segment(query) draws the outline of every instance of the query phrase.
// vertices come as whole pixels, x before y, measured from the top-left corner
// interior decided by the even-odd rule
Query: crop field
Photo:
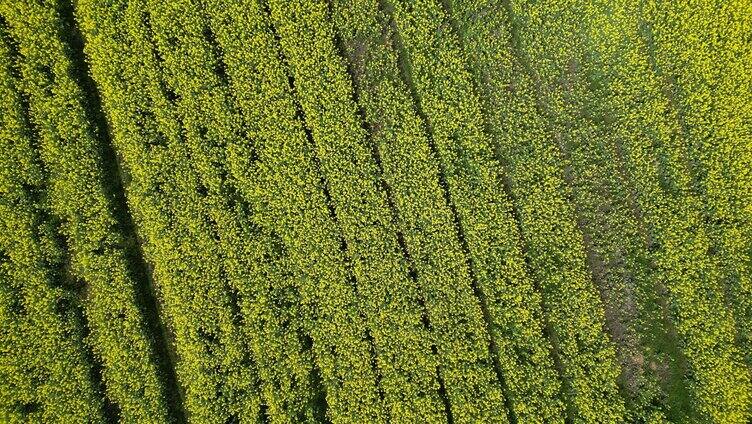
[[[752,1],[743,0],[0,0],[0,423],[284,423],[503,424],[549,423],[752,424]]]

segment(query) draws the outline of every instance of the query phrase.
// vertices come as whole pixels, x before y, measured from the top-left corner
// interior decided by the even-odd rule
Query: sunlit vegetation
[[[0,0],[0,421],[12,423],[702,423],[745,424],[752,420],[752,46],[752,7],[748,1],[576,0]]]

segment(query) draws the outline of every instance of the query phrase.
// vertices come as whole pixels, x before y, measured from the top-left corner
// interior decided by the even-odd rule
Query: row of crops
[[[752,4],[746,1],[580,0],[0,0],[0,420],[13,423],[544,423],[746,423],[752,420],[752,97]]]

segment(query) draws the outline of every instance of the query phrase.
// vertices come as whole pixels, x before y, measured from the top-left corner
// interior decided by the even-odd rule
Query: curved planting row
[[[543,308],[561,365],[564,387],[578,416],[585,420],[605,419],[618,420],[622,413],[621,401],[616,390],[616,371],[613,348],[603,333],[603,310],[587,271],[581,236],[576,227],[557,166],[555,148],[540,144],[546,139],[526,137],[518,140],[498,131],[504,124],[498,120],[508,109],[486,109],[489,131],[485,134],[481,98],[473,94],[478,84],[499,84],[498,75],[479,75],[478,82],[473,80],[464,63],[466,59],[441,7],[431,1],[409,6],[398,2],[394,16],[402,35],[422,107],[428,117],[436,145],[442,159],[450,191],[466,233],[470,250],[479,268],[490,278],[501,274],[495,256],[513,255],[518,247],[514,244],[502,250],[498,247],[506,240],[523,239],[532,277],[541,290]],[[555,394],[558,388],[546,387],[551,380],[538,374],[541,391]],[[561,417],[561,408],[554,400],[544,414]],[[548,374],[553,374],[551,362],[536,368],[536,372],[549,368]],[[495,157],[499,153],[509,175],[502,175],[502,165]],[[535,299],[532,283],[527,283],[528,297]],[[492,43],[505,34],[497,34],[482,41]],[[514,202],[515,213],[505,191],[506,184]],[[543,159],[530,160],[531,154],[543,155]],[[501,67],[500,63],[487,63],[480,66]],[[471,22],[459,22],[458,28],[468,27]],[[456,3],[455,7],[473,7]],[[521,264],[516,275],[521,275]]]
[[[199,12],[203,8],[199,2],[177,1],[169,4],[150,3],[149,8],[159,50],[164,60],[166,84],[175,88],[176,101],[186,133],[185,138],[193,162],[206,189],[206,198],[212,207],[210,214],[217,225],[219,248],[228,259],[229,284],[236,286],[249,330],[250,346],[258,365],[263,397],[269,408],[265,413],[275,422],[317,421],[321,419],[321,408],[312,356],[329,354],[329,348],[320,348],[317,340],[324,336],[338,341],[337,349],[348,340],[366,348],[347,356],[370,368],[368,348],[357,332],[362,325],[354,325],[356,334],[349,333],[353,328],[336,328],[321,314],[311,314],[307,308],[313,299],[317,306],[322,304],[321,296],[332,302],[337,293],[336,289],[322,290],[304,282],[308,275],[327,270],[318,263],[301,266],[299,253],[287,242],[298,243],[306,239],[288,238],[274,227],[264,226],[265,204],[253,195],[271,188],[264,184],[265,175],[261,169],[260,159],[255,149],[256,133],[251,126],[259,125],[255,119],[244,119],[230,91],[229,81],[243,74],[249,64],[227,61],[224,56],[236,54],[232,49],[226,53],[222,47],[227,41],[229,3],[220,11],[216,6],[207,7],[212,19],[204,19]],[[344,294],[343,311],[355,301],[350,295]],[[239,177],[233,171],[244,164],[249,165]],[[347,290],[348,280],[342,277],[340,289]],[[247,90],[255,85],[238,85],[239,90]],[[332,229],[331,222],[322,227]],[[317,322],[312,316],[318,316],[322,322]],[[290,200],[283,197],[272,201]]]
[[[581,22],[566,15],[556,15],[541,22],[560,28],[516,27],[511,5],[500,1],[454,1],[449,2],[463,36],[477,83],[481,90],[486,115],[500,145],[501,157],[508,165],[514,197],[524,198],[523,192],[542,178],[555,180],[556,189],[548,192],[549,203],[569,203],[575,207],[558,208],[556,219],[571,228],[574,221],[582,232],[589,270],[602,298],[605,311],[605,322],[614,342],[621,367],[620,385],[629,400],[630,413],[642,414],[664,395],[657,382],[654,360],[672,361],[652,352],[658,341],[649,338],[666,336],[660,307],[655,295],[655,282],[646,255],[644,234],[637,219],[629,179],[623,167],[620,149],[611,135],[605,118],[600,115],[600,106],[592,82],[598,76],[586,74],[581,63],[585,55],[577,26]],[[608,404],[618,404],[617,392],[610,382],[609,394],[602,399]],[[563,244],[559,248],[569,249],[582,262],[583,255]],[[524,12],[515,18],[523,22],[530,17],[523,7]],[[615,369],[601,377],[613,382]],[[611,419],[618,419],[620,412],[613,408]],[[603,15],[595,15],[582,22],[590,23]],[[533,42],[539,43],[541,50],[533,50]]]
[[[349,53],[361,92],[359,100],[374,131],[373,137],[381,154],[387,178],[395,189],[397,202],[406,217],[407,231],[420,247],[422,222],[431,222],[434,229],[430,235],[440,237],[446,247],[437,252],[423,251],[422,255],[431,258],[431,253],[441,253],[441,258],[431,259],[446,261],[453,257],[460,261],[465,252],[455,243],[452,256],[447,254],[446,241],[455,238],[451,205],[439,209],[430,217],[423,217],[427,210],[407,201],[409,193],[414,198],[416,192],[437,197],[443,190],[441,183],[445,176],[438,173],[444,167],[435,162],[442,154],[431,151],[448,136],[443,127],[432,127],[428,138],[418,113],[424,113],[429,123],[446,124],[440,116],[445,99],[433,99],[436,103],[422,102],[420,112],[416,111],[407,81],[401,81],[400,64],[403,78],[409,71],[405,62],[400,63],[399,38],[385,16],[379,16],[376,2],[362,1],[358,2],[335,2],[335,18]],[[498,230],[510,230],[508,234],[482,226],[493,213],[481,217],[478,211],[499,212],[502,205],[474,209],[475,216],[468,219],[468,209],[458,222],[465,236],[475,237],[467,248],[493,341],[492,347],[512,408],[512,414],[519,420],[561,420],[562,405],[558,397],[558,381],[549,355],[550,345],[543,335],[539,296],[535,292],[527,272],[515,237],[516,228],[509,212],[501,213],[508,225]],[[467,188],[455,186],[447,179],[450,196]],[[412,186],[432,182],[431,190]],[[477,239],[482,231],[484,240]]]
[[[657,67],[672,91],[672,104],[677,108],[683,131],[688,140],[688,156],[692,162],[693,186],[703,197],[703,211],[713,247],[713,255],[718,261],[738,331],[738,342],[747,359],[748,366],[752,366],[752,136],[750,96],[752,81],[748,68],[752,52],[749,42],[744,41],[745,34],[749,34],[752,9],[747,1],[726,1],[669,3],[649,1],[644,14],[645,20],[649,22]]]
[[[690,142],[681,128],[677,112],[651,62],[651,46],[648,38],[638,32],[639,9],[630,2],[614,4],[612,21],[605,20],[588,34],[593,55],[589,67],[611,70],[604,75],[603,105],[613,117],[612,129],[624,145],[629,173],[636,185],[638,202],[650,237],[649,251],[662,285],[666,288],[671,312],[688,366],[687,376],[694,413],[699,419],[714,422],[742,422],[750,418],[750,379],[735,342],[734,317],[725,306],[720,273],[715,260],[709,255],[711,240],[702,212],[702,200],[693,186],[691,166],[686,157]]]
[[[86,39],[86,53],[90,59],[93,76],[100,89],[113,134],[114,145],[130,178],[127,195],[136,222],[144,232],[146,258],[152,262],[166,317],[174,334],[177,354],[177,374],[185,393],[185,408],[191,421],[208,422],[224,422],[234,419],[255,421],[261,419],[262,412],[258,376],[245,323],[232,261],[222,244],[226,239],[224,211],[202,179],[204,170],[193,168],[190,135],[184,128],[181,105],[175,91],[164,76],[164,58],[155,43],[155,32],[150,23],[152,16],[146,4],[140,1],[104,3],[92,0],[78,2],[77,11]]]
[[[149,332],[138,298],[138,289],[125,247],[124,235],[117,219],[101,152],[102,148],[85,111],[83,90],[71,76],[76,72],[70,58],[70,48],[60,36],[67,26],[58,14],[58,2],[40,4],[29,2],[16,2],[15,7],[4,9],[14,36],[20,40],[21,72],[24,78],[23,88],[29,101],[30,115],[38,136],[40,158],[48,175],[47,189],[52,213],[60,220],[60,231],[66,237],[72,275],[84,285],[85,295],[83,302],[95,355],[101,359],[107,396],[119,408],[122,419],[135,421],[149,419],[164,423],[168,418],[165,389],[154,348],[155,340]]]
[[[67,283],[64,269],[66,257],[45,197],[46,177],[34,148],[35,136],[28,120],[28,110],[18,89],[20,82],[6,31],[3,26],[0,47],[0,94],[3,100],[0,134],[0,275],[2,286],[2,326],[0,342],[0,416],[7,422],[26,422],[30,420],[47,422],[100,421],[104,419],[103,404],[97,381],[92,380],[92,365],[84,339],[84,328],[76,310],[76,295],[71,285]]]

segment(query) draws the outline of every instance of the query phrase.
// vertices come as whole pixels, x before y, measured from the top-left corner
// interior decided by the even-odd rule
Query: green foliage
[[[23,99],[18,90],[19,80],[6,28],[1,28],[3,38],[0,44],[0,94],[2,98],[2,124],[0,131],[0,272],[2,287],[2,327],[0,341],[0,418],[7,422],[94,422],[103,420],[102,402],[97,383],[91,379],[92,367],[84,340],[84,329],[76,307],[76,295],[65,280],[65,252],[58,237],[45,193],[46,178],[33,147],[34,140]]]
[[[235,224],[223,204],[215,201],[216,186],[207,187],[202,179],[206,170],[189,161],[191,144],[182,126],[184,105],[176,102],[174,90],[161,71],[166,57],[155,41],[162,16],[147,9],[146,4],[136,2],[109,4],[81,1],[76,6],[87,42],[87,55],[92,59],[92,73],[102,92],[104,107],[111,125],[115,146],[130,177],[127,194],[137,225],[142,228],[147,259],[153,264],[167,321],[174,334],[178,359],[177,374],[185,393],[185,407],[191,421],[206,422],[225,422],[232,419],[256,421],[261,413],[257,371],[241,315],[242,300],[235,299],[238,292],[232,260],[223,245],[229,237],[237,236]]]
[[[749,97],[752,81],[748,68],[752,50],[749,41],[744,41],[750,30],[748,18],[752,10],[749,3],[741,1],[723,2],[718,1],[675,3],[650,2],[646,4],[645,17],[647,34],[650,38],[657,72],[671,94],[670,100],[681,123],[682,135],[687,138],[687,149],[682,153],[690,163],[692,189],[701,196],[703,218],[707,224],[713,259],[718,262],[721,281],[727,294],[727,304],[733,309],[741,351],[746,357],[748,366],[752,366],[752,137],[750,122],[752,112]]]
[[[482,38],[468,39],[467,46],[474,51],[496,51],[497,57],[473,57],[486,73],[473,81],[445,14],[437,5],[427,2],[419,7],[396,5],[395,20],[403,35],[403,44],[409,56],[422,109],[426,112],[443,164],[452,197],[462,220],[469,222],[464,227],[471,253],[476,248],[479,266],[488,277],[505,275],[514,283],[525,274],[521,259],[517,259],[516,269],[498,270],[495,257],[520,257],[519,246],[513,245],[497,252],[480,249],[501,248],[500,240],[522,240],[533,280],[540,288],[543,303],[544,317],[533,307],[531,316],[540,323],[543,318],[555,336],[553,342],[559,359],[566,394],[571,397],[575,415],[585,420],[599,418],[617,422],[621,415],[620,400],[616,392],[613,350],[602,332],[603,324],[602,308],[587,271],[581,234],[577,230],[557,163],[555,148],[546,145],[529,99],[510,97],[487,109],[488,131],[484,126],[478,98],[473,94],[475,89],[485,84],[495,91],[505,90],[504,62],[498,57],[506,51],[482,43],[498,42],[501,37],[509,37],[509,30]],[[551,385],[551,371],[546,371],[548,363],[528,373],[539,382],[536,390],[555,402],[534,409],[545,417],[561,417],[561,407],[555,401],[558,385]],[[518,139],[503,119],[512,119],[525,130]],[[466,16],[477,6],[457,2],[456,9]],[[521,298],[536,297],[532,282],[527,281]],[[540,348],[533,363],[546,363],[545,350]],[[497,159],[496,152],[505,160],[505,168]],[[467,28],[470,22],[460,21],[459,27]],[[519,231],[514,219],[515,214],[519,220]]]
[[[326,198],[323,184],[319,181],[317,157],[300,120],[284,68],[268,20],[259,4],[239,1],[237,6],[251,11],[252,25],[225,25],[218,39],[223,49],[229,76],[253,139],[253,147],[240,143],[232,147],[229,162],[243,192],[257,204],[266,206],[259,216],[259,223],[279,233],[288,248],[291,256],[301,269],[301,290],[312,310],[310,326],[314,349],[326,388],[331,419],[359,421],[352,406],[362,401],[360,392],[353,392],[349,387],[376,392],[368,345],[362,343],[364,326],[373,338],[386,402],[394,412],[393,420],[435,419],[440,404],[435,381],[435,360],[431,358],[427,332],[422,326],[415,291],[408,291],[406,266],[397,247],[396,237],[378,223],[389,223],[383,197],[379,199],[376,186],[354,168],[350,179],[328,178],[328,189],[332,194],[332,200]],[[328,201],[333,201],[337,208],[360,208],[359,213],[339,214],[342,236],[336,229],[336,222],[327,209]],[[233,15],[226,10],[212,10],[216,23]],[[362,306],[354,308],[352,281],[353,274]],[[341,260],[340,238],[345,239],[349,261]],[[327,292],[317,289],[323,281],[332,286]],[[356,146],[362,157],[369,158],[363,146]],[[420,348],[410,353],[404,351],[405,345]],[[358,197],[345,194],[354,191],[361,194],[362,204]],[[253,154],[259,159],[249,164],[247,157]]]
[[[400,78],[397,52],[393,48],[397,44],[396,35],[383,15],[377,21],[376,2],[335,2],[335,15],[341,15],[339,23],[360,88],[359,104],[364,105],[370,126],[375,129],[371,138],[378,143],[387,180],[394,189],[398,209],[403,211],[408,243],[428,247],[413,254],[434,267],[424,269],[439,281],[445,278],[458,279],[445,273],[461,261],[464,253],[459,243],[452,243],[454,228],[452,212],[449,206],[426,207],[422,204],[443,204],[440,168],[432,163],[436,157],[421,120],[411,106],[410,88]],[[489,319],[495,359],[509,391],[514,413],[520,419],[552,419],[561,413],[561,405],[557,400],[557,381],[548,352],[550,347],[543,337],[539,305],[519,250],[510,234],[483,231],[485,220],[495,213],[492,206],[485,217],[480,215],[480,208],[470,215],[464,205],[451,205],[467,214],[459,223],[464,235],[474,237],[468,247],[474,266],[474,275]],[[423,112],[433,123],[441,118],[442,99],[433,107],[423,106]],[[455,179],[449,182],[449,195],[468,189]],[[431,132],[432,140],[446,138],[446,133],[435,129]],[[504,240],[498,249],[488,249],[482,244],[495,245],[494,237]],[[435,230],[429,234],[421,234],[426,222]],[[435,242],[437,237],[442,246],[438,251],[427,242]],[[472,195],[489,195],[481,188]],[[512,227],[511,215],[502,213]],[[461,114],[450,109],[446,116],[451,119],[451,113]],[[482,231],[484,239],[476,239]],[[348,31],[356,35],[348,38]]]
[[[666,338],[661,311],[652,295],[656,287],[646,255],[645,245],[622,161],[620,147],[608,131],[608,116],[602,116],[594,87],[598,86],[597,74],[587,76],[581,63],[587,55],[579,37],[578,21],[567,13],[577,14],[576,10],[563,9],[566,13],[552,13],[550,19],[528,23],[534,13],[544,15],[554,5],[542,5],[540,10],[522,7],[516,16],[512,5],[496,1],[452,1],[452,6],[463,33],[477,83],[484,99],[485,116],[498,144],[501,156],[508,165],[511,190],[522,210],[526,209],[525,189],[541,179],[552,180],[552,187],[541,193],[538,201],[545,204],[572,204],[572,207],[559,207],[554,216],[546,216],[542,222],[558,222],[572,234],[568,237],[560,237],[560,245],[549,244],[546,250],[552,254],[557,251],[577,259],[578,266],[582,267],[583,255],[571,246],[583,245],[587,254],[587,265],[599,292],[590,292],[591,303],[595,293],[603,299],[608,329],[613,338],[621,371],[619,382],[630,404],[630,411],[645,407],[659,395],[654,367],[655,355],[644,339],[654,332]],[[593,388],[608,387],[602,402],[617,405],[613,371],[602,374],[609,382],[591,383]],[[586,408],[604,417],[605,406],[589,406],[588,393],[583,393],[580,414]],[[614,407],[611,420],[619,421],[621,412]],[[592,315],[598,321],[603,321],[596,307]],[[584,234],[577,235],[572,223]]]
[[[30,118],[39,152],[28,155],[39,155],[47,175],[46,190],[51,212],[59,221],[60,232],[65,236],[70,257],[71,278],[78,280],[85,290],[84,307],[94,353],[102,363],[106,394],[117,406],[124,420],[167,422],[164,388],[160,379],[151,339],[145,327],[144,318],[137,302],[135,284],[124,249],[123,235],[114,214],[112,201],[109,197],[98,141],[84,111],[82,90],[71,76],[75,73],[64,40],[60,39],[59,27],[65,27],[56,9],[56,3],[38,5],[31,2],[17,2],[14,7],[2,9],[11,27],[11,35],[19,41],[19,67],[23,80],[22,87],[28,101]]]
[[[563,423],[747,423],[752,417],[751,357],[752,169],[750,150],[750,5],[743,1],[666,1],[391,0],[0,0],[0,418],[3,422],[380,423]]]
[[[602,103],[616,116],[612,129],[624,143],[627,167],[636,186],[638,200],[650,237],[649,252],[657,267],[662,284],[666,289],[670,309],[688,366],[686,377],[691,388],[693,410],[702,420],[713,422],[742,422],[750,418],[750,378],[748,370],[743,364],[735,338],[734,318],[724,302],[721,274],[717,261],[709,254],[712,240],[703,216],[703,200],[692,184],[691,161],[687,160],[690,141],[682,129],[677,110],[651,58],[651,38],[637,31],[638,25],[635,19],[639,12],[633,4],[617,3],[613,19],[603,19],[597,29],[591,29],[592,47],[599,57],[591,66],[608,70]],[[624,32],[622,28],[630,26],[634,31]]]
[[[427,319],[432,322],[431,305],[409,274],[409,265],[401,252],[385,190],[379,186],[378,169],[356,113],[356,106],[352,99],[352,88],[342,60],[338,57],[333,40],[333,27],[326,20],[326,5],[322,2],[310,1],[287,4],[287,10],[275,2],[270,2],[271,15],[279,33],[281,47],[290,65],[301,107],[312,136],[321,171],[328,183],[333,208],[337,215],[348,249],[352,249],[353,266],[359,293],[363,297],[362,308],[374,340],[374,348],[384,390],[386,407],[394,420],[438,420],[442,413],[436,377],[437,362],[431,350],[431,336],[421,320],[423,305],[428,308]],[[308,60],[311,54],[315,54],[316,62]],[[315,63],[326,63],[327,67],[318,67]],[[307,46],[317,46],[312,52]]]

